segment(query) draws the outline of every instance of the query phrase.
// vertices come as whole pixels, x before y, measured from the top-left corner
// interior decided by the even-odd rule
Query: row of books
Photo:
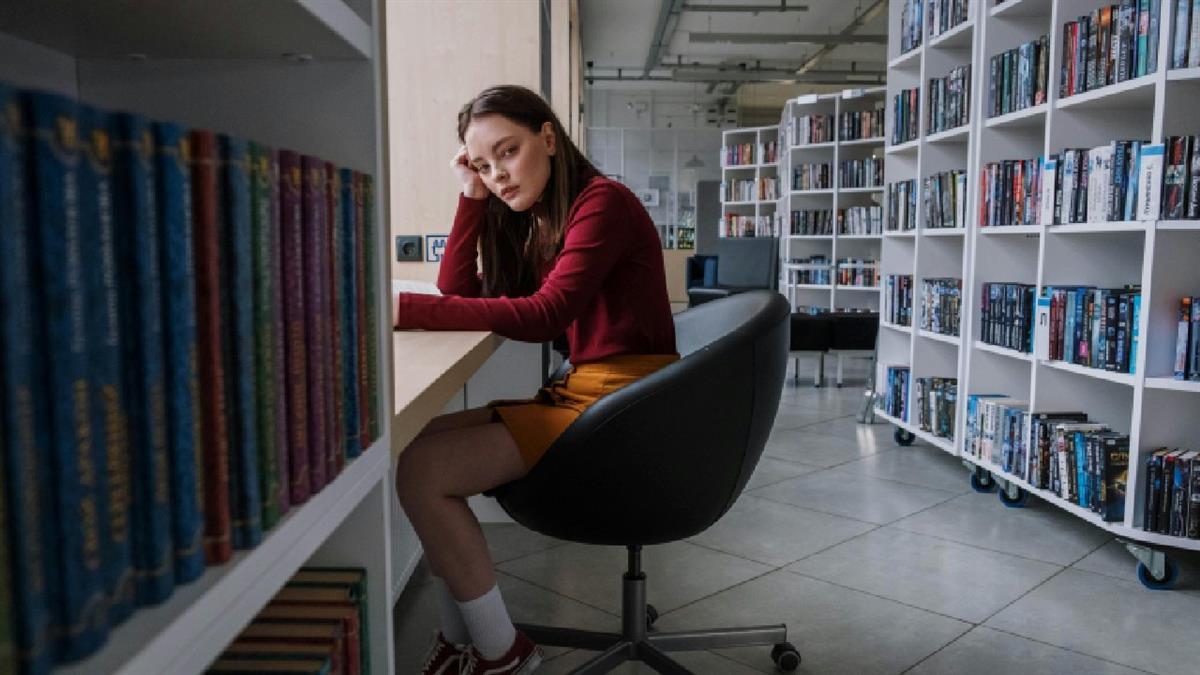
[[[980,175],[980,202],[979,222],[981,227],[1016,226],[1042,224],[1042,179],[1043,157],[1021,160],[1005,160],[983,164]]]
[[[878,261],[871,259],[842,258],[837,261],[835,283],[840,286],[868,287],[873,288],[878,287],[879,280],[878,273]]]
[[[1053,188],[1053,200],[1045,193],[1040,203],[1043,211],[1053,210],[1052,223],[1077,223],[1134,220],[1142,208],[1152,208],[1139,202],[1139,192],[1155,203],[1154,210],[1157,216],[1158,188],[1141,192],[1139,185],[1160,185],[1162,164],[1161,145],[1157,156],[1157,180],[1150,175],[1153,167],[1141,149],[1147,145],[1141,141],[1114,141],[1109,144],[1090,149],[1066,148],[1044,165],[1043,189],[1047,194]],[[1043,222],[1050,221],[1049,214],[1043,213]],[[1146,175],[1139,178],[1142,167],[1146,170]],[[1142,183],[1151,179],[1153,183]]]
[[[1168,220],[1191,218],[1200,218],[1200,135],[1196,136],[1169,136],[1164,139],[1164,147],[1163,188],[1161,218]]]
[[[830,285],[832,281],[832,268],[830,259],[824,255],[816,255],[805,258],[794,258],[789,261],[789,281],[793,284],[818,285]]]
[[[900,53],[906,53],[922,44],[924,25],[923,16],[924,0],[904,0],[900,14]]]
[[[848,141],[866,139],[882,138],[884,134],[885,122],[885,115],[882,107],[874,110],[864,111],[846,111],[839,114],[839,138],[843,141]]]
[[[1135,373],[1136,359],[1139,346],[1139,330],[1138,321],[1141,309],[1141,291],[1136,285],[1118,289],[1103,289],[1085,286],[1076,287],[1046,286],[1037,304],[1036,326],[1043,327],[1035,331],[1035,356],[1040,360],[1056,360],[1092,368],[1122,373]]]
[[[848,188],[880,187],[884,185],[884,161],[882,157],[871,156],[861,159],[856,159],[841,161],[838,167],[839,187]]]
[[[812,163],[808,164],[801,164],[793,167],[791,190],[811,190],[832,188],[832,175],[833,167],[826,163]]]
[[[756,143],[752,142],[723,146],[721,157],[722,167],[753,165],[760,163],[769,164],[777,162],[778,141],[770,141],[763,143]]]
[[[917,427],[940,438],[953,439],[956,416],[957,396],[957,379],[948,377],[928,377],[924,378],[916,378],[913,383],[918,414]]]
[[[922,280],[921,302],[922,306],[920,329],[944,335],[960,336],[961,300],[961,279],[951,278],[928,278]]]
[[[882,233],[883,219],[883,207],[878,205],[858,206],[838,210],[838,234],[843,235],[878,235]]]
[[[897,145],[917,139],[919,135],[919,88],[901,90],[893,99],[893,116],[894,124],[892,136],[892,144]]]
[[[1036,288],[1032,284],[983,282],[982,287],[980,310],[980,331],[979,340],[985,343],[1025,353],[1032,353],[1034,348],[1033,339]]]
[[[1124,518],[1129,460],[1129,436],[1110,430],[1107,425],[1088,421],[1088,414],[1081,412],[1030,412],[1028,402],[994,394],[968,396],[965,430],[964,449],[969,456],[985,460],[1038,489],[1049,491],[1064,500],[1095,512],[1107,522],[1121,522]]]
[[[922,190],[924,213],[924,228],[929,229],[961,228],[966,227],[967,197],[966,171],[961,170],[952,170],[934,174],[922,180]]]
[[[719,224],[722,237],[736,237],[775,236],[774,225],[774,219],[771,215],[757,216],[752,216],[733,213],[726,213]]]
[[[306,567],[299,570],[207,669],[211,674],[284,673],[296,675],[367,675],[371,672],[366,571],[360,568],[334,568]]]
[[[790,229],[790,234],[795,235],[818,236],[832,236],[834,229],[834,219],[832,209],[822,210],[795,210],[791,212]]]
[[[917,229],[917,192],[915,179],[890,183],[887,188],[887,231],[907,231]]]
[[[912,275],[887,275],[884,281],[884,307],[881,315],[884,321],[896,326],[912,326],[912,311],[913,279]]]
[[[911,373],[910,368],[906,366],[889,366],[886,371],[883,391],[879,394],[878,399],[880,408],[884,413],[902,421],[908,421],[908,396]]]
[[[1035,40],[992,56],[989,60],[990,71],[987,107],[989,117],[995,117],[1046,103],[1048,94],[1048,74],[1050,57],[1048,36],[1044,35]]]
[[[1158,41],[1160,21],[1160,0],[1122,0],[1122,3],[1104,6],[1063,25],[1063,52],[1060,71],[1060,99],[1146,75],[1157,71]]]
[[[811,114],[789,120],[787,124],[787,135],[790,146],[805,145],[832,142],[834,130],[834,115],[827,115]]]
[[[45,673],[56,663],[83,659],[103,646],[109,632],[141,606],[158,604],[239,549],[252,549],[288,510],[321,489],[381,434],[377,246],[374,233],[374,186],[371,177],[312,157],[132,114],[102,111],[61,96],[0,88],[0,246],[7,260],[0,274],[0,364],[0,444],[4,449],[8,520],[3,531],[14,592],[15,636],[22,672]]]
[[[1200,0],[1171,0],[1174,5],[1175,16],[1173,24],[1175,29],[1173,37],[1170,68],[1185,68],[1200,67]]]
[[[762,177],[764,178],[722,181],[722,198],[724,202],[771,201],[779,199],[778,182],[778,177]]]
[[[938,36],[959,25],[967,20],[970,0],[928,0],[929,6],[925,13],[927,21],[928,34],[931,38]]]
[[[1173,372],[1175,379],[1200,381],[1200,296],[1184,296],[1180,302],[1178,315]]]
[[[1146,472],[1142,530],[1171,536],[1200,539],[1200,451],[1160,447],[1147,456],[1145,464]]]
[[[966,125],[969,120],[970,106],[971,64],[964,64],[954,68],[944,77],[930,79],[926,123],[927,133],[931,134],[952,129]]]

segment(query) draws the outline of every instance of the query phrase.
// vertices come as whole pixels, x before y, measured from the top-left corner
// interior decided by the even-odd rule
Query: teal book
[[[161,270],[164,368],[170,472],[171,514],[175,583],[184,584],[203,575],[206,560],[203,546],[204,510],[201,501],[204,471],[200,446],[201,422],[198,363],[196,271],[194,253],[191,190],[190,152],[187,130],[174,123],[156,122],[153,127],[155,145],[156,201],[158,216],[159,261]]]
[[[128,418],[123,372],[118,283],[112,207],[113,162],[110,115],[95,108],[80,106],[80,135],[83,158],[80,164],[80,186],[81,250],[92,253],[83,256],[86,315],[93,388],[92,395],[95,461],[105,487],[97,495],[103,563],[104,588],[109,606],[109,619],[113,626],[123,621],[134,611],[135,597],[130,520],[131,475]]]
[[[357,351],[358,337],[357,308],[360,302],[356,278],[356,261],[357,239],[355,222],[354,172],[348,169],[339,169],[340,182],[339,215],[337,219],[338,256],[337,267],[338,291],[338,307],[342,353],[342,400],[344,413],[343,438],[348,460],[361,455],[362,443],[360,432],[360,410]]]
[[[273,245],[271,168],[269,148],[251,142],[248,149],[251,170],[250,189],[251,216],[254,348],[254,365],[259,463],[259,479],[262,509],[262,529],[271,529],[280,519],[281,490],[284,483],[280,482],[278,437],[276,431],[276,406],[278,399],[276,388],[274,357],[275,353],[275,291],[272,267],[275,263],[276,250]]]
[[[363,227],[365,263],[364,273],[366,278],[364,303],[366,307],[366,329],[367,405],[369,420],[369,436],[363,443],[364,453],[381,435],[380,363],[380,280],[380,252],[377,239],[376,195],[373,177],[364,173],[363,180],[364,223]]]
[[[31,198],[33,220],[34,284],[38,290],[35,340],[38,374],[46,384],[49,431],[45,448],[54,469],[48,486],[53,490],[58,546],[58,591],[55,627],[62,661],[79,660],[98,650],[107,638],[108,620],[102,573],[103,550],[100,541],[99,493],[103,490],[100,471],[95,461],[96,430],[93,425],[91,357],[87,329],[79,188],[81,157],[78,107],[74,101],[54,94],[30,93],[27,98],[33,132]]]

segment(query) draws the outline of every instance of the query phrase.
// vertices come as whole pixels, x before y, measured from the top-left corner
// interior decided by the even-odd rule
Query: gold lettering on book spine
[[[79,379],[72,384],[72,397],[79,483],[83,489],[79,507],[83,562],[88,569],[98,570],[100,566],[99,526],[95,492],[97,485],[91,425],[91,400],[89,382],[85,379]]]
[[[18,436],[18,448],[13,450],[24,458],[20,480],[26,485],[47,488],[41,480],[35,463],[41,455],[34,433],[34,408],[32,392],[26,387],[18,387],[13,403]],[[26,540],[22,545],[29,563],[25,581],[33,593],[43,593],[46,587],[44,551],[42,547],[46,543],[41,536],[30,532]],[[24,521],[36,527],[40,527],[43,519],[38,489],[18,490],[25,516]]]
[[[157,381],[150,387],[149,394],[151,421],[151,447],[154,465],[153,470],[153,502],[160,508],[168,508],[170,499],[169,487],[167,445],[165,396],[162,383]]]
[[[109,513],[109,529],[112,540],[118,543],[124,543],[129,537],[129,512],[131,504],[131,491],[129,471],[128,442],[128,422],[121,402],[120,393],[114,385],[106,384],[100,388],[101,403],[104,414],[106,443],[106,475],[108,483]]]

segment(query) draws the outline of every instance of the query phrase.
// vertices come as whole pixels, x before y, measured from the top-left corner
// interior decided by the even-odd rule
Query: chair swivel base
[[[646,576],[640,572],[640,547],[630,547],[630,571],[623,575],[622,634],[524,624],[518,624],[518,628],[540,645],[583,649],[601,652],[598,656],[571,672],[576,675],[592,675],[608,672],[627,661],[642,661],[659,673],[686,675],[692,672],[669,657],[666,652],[750,646],[773,646],[772,657],[777,668],[786,672],[794,671],[800,664],[800,654],[787,640],[786,626],[781,624],[736,628],[723,628],[674,632],[649,632],[647,627],[655,613],[649,614],[646,599]]]

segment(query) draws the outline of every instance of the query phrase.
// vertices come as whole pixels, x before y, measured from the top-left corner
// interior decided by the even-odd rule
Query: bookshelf
[[[1194,264],[1200,251],[1200,234],[1192,221],[1170,220],[981,227],[980,177],[987,163],[1044,157],[1067,148],[1088,148],[1127,138],[1161,142],[1166,135],[1198,134],[1194,111],[1200,98],[1192,69],[1168,69],[1173,17],[1164,4],[1159,20],[1157,69],[1149,74],[1060,98],[1059,74],[1064,55],[1063,25],[1108,4],[1099,0],[1010,0],[1002,3],[970,3],[971,45],[947,50],[946,44],[962,38],[927,39],[908,54],[899,54],[898,38],[889,44],[889,139],[894,118],[890,100],[895,91],[920,86],[923,107],[929,80],[960,61],[973,63],[971,116],[964,143],[931,143],[927,136],[887,149],[888,181],[924,176],[963,160],[968,176],[967,228],[963,237],[935,236],[918,216],[918,236],[884,236],[882,274],[912,274],[917,295],[924,277],[959,276],[963,278],[961,337],[957,344],[931,344],[922,331],[881,330],[878,382],[889,365],[911,365],[913,377],[957,374],[959,382],[954,444],[942,448],[976,466],[977,479],[998,481],[1005,504],[1019,506],[1031,493],[1120,537],[1140,563],[1139,575],[1149,588],[1170,587],[1168,549],[1200,550],[1200,541],[1142,531],[1147,457],[1158,446],[1194,448],[1200,433],[1200,383],[1172,379],[1176,313],[1180,297],[1200,291],[1200,273]],[[1094,513],[964,451],[967,396],[998,393],[1028,402],[1031,410],[1080,410],[1131,438],[1125,518],[1107,523]],[[1037,358],[1033,355],[985,343],[979,340],[982,284],[1008,281],[1033,286],[1038,297],[1045,286],[1079,284],[1107,288],[1140,284],[1142,308],[1136,329],[1141,337],[1132,375]],[[990,58],[1047,35],[1049,62],[1045,102],[998,116],[987,117]],[[891,25],[899,26],[901,0],[891,0]],[[1165,573],[1166,579],[1142,576],[1152,569]],[[910,422],[897,427],[914,432]]]
[[[883,233],[864,232],[844,234],[839,231],[837,215],[841,209],[878,207],[881,214],[884,186],[843,187],[843,162],[872,158],[882,162],[885,142],[881,132],[849,135],[866,137],[844,138],[840,122],[843,114],[867,113],[881,108],[885,91],[883,87],[856,89],[826,94],[810,94],[791,99],[784,106],[780,126],[779,172],[782,186],[778,207],[781,266],[780,288],[792,305],[794,312],[798,307],[878,310],[878,285],[838,284],[839,268],[853,268],[857,263],[839,265],[839,260],[878,261]],[[792,177],[796,166],[828,163],[831,188],[794,190]],[[794,260],[807,260],[822,255],[828,260],[830,283],[797,283],[793,278]],[[792,234],[792,213],[808,211],[829,211],[828,234]],[[831,116],[827,137],[807,137],[801,127],[817,116]]]
[[[152,11],[130,12],[119,3],[97,3],[86,0],[21,0],[0,6],[0,79],[17,87],[50,90],[102,108],[129,111],[307,153],[374,176],[379,187],[387,186],[383,138],[386,107],[381,42],[384,3],[380,0],[218,0],[202,3],[161,3]],[[207,568],[199,579],[177,587],[163,604],[139,609],[110,633],[102,649],[84,660],[56,668],[54,673],[202,673],[302,564],[365,567],[368,582],[370,659],[377,672],[391,672],[394,663],[391,609],[395,582],[392,571],[391,391],[390,300],[387,278],[387,193],[381,188],[369,233],[375,240],[377,302],[379,362],[380,437],[330,483],[288,513],[253,549],[238,551],[228,563]]]
[[[718,225],[719,238],[774,237],[779,227],[776,198],[761,198],[759,193],[764,180],[776,179],[776,190],[782,189],[782,181],[778,179],[778,163],[768,158],[768,143],[779,149],[779,126],[769,126],[728,129],[722,132],[722,148],[720,156],[721,176],[721,219]],[[734,227],[729,224],[730,216],[738,218],[749,218],[752,224]],[[739,193],[737,187],[746,181],[750,181],[754,184],[749,194]],[[739,153],[737,147],[746,149]]]

